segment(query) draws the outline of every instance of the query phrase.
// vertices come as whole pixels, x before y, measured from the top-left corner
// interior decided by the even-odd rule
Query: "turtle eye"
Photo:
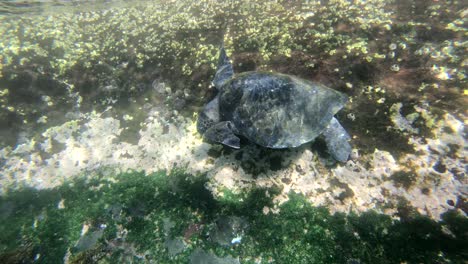
[[[227,125],[228,129],[232,130],[232,126],[231,122],[227,122]]]

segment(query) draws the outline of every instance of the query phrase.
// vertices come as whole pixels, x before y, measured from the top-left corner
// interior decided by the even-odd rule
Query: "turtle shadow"
[[[332,167],[337,164],[328,153],[325,143],[319,138],[314,141],[307,143],[295,148],[273,149],[261,146],[248,141],[245,139],[241,139],[241,149],[235,149],[219,144],[211,144],[210,148],[207,152],[208,156],[213,159],[214,166],[213,171],[228,165],[236,169],[240,168],[254,179],[269,177],[282,171],[295,170],[302,175],[308,173],[307,169],[297,165],[298,161],[302,158],[305,151],[310,150],[312,153],[312,159],[315,159],[319,166]]]

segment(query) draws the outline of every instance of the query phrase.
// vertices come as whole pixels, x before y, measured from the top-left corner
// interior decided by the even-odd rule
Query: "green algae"
[[[359,215],[338,213],[332,215],[327,209],[312,206],[303,196],[291,193],[288,201],[279,206],[279,212],[263,214],[262,208],[275,206],[270,194],[275,194],[275,189],[255,189],[242,195],[226,194],[223,199],[214,199],[204,186],[208,180],[202,175],[194,176],[177,170],[169,174],[162,172],[146,175],[140,172],[114,173],[109,169],[91,173],[94,177],[79,177],[53,189],[47,190],[22,189],[9,191],[0,201],[1,215],[0,260],[31,261],[35,258],[37,263],[56,263],[67,259],[72,263],[105,263],[130,262],[187,263],[191,253],[200,248],[221,257],[228,256],[238,258],[243,263],[343,263],[353,260],[363,263],[431,263],[435,261],[439,263],[459,262],[465,259],[467,219],[453,210],[445,214],[440,223],[416,214],[398,221],[388,216],[371,211]],[[243,233],[241,242],[231,246],[219,245],[207,236],[209,228],[223,216],[240,217],[249,225]],[[169,254],[166,241],[183,236],[185,246],[175,254]],[[77,243],[86,235],[92,236],[95,231],[102,232],[96,236],[97,241]]]
[[[394,183],[396,187],[404,187],[405,189],[409,189],[415,182],[417,179],[417,173],[416,173],[412,171],[398,171],[391,175],[390,178]]]

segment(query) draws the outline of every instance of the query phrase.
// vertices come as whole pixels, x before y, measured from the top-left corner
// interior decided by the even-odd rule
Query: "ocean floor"
[[[105,117],[105,113],[84,114],[81,118],[50,128],[43,132],[40,139],[27,139],[15,148],[2,148],[1,157],[4,161],[2,175],[2,192],[22,186],[44,189],[56,187],[72,177],[104,166],[117,168],[121,171],[143,171],[148,174],[163,170],[170,171],[181,168],[189,174],[207,174],[209,180],[207,187],[215,197],[222,196],[225,189],[239,194],[255,187],[275,187],[283,190],[273,198],[277,202],[273,208],[264,207],[264,213],[277,211],[276,207],[286,201],[290,192],[303,194],[314,206],[325,206],[333,212],[358,213],[372,209],[395,217],[400,203],[406,203],[422,215],[438,220],[441,214],[457,208],[464,209],[464,196],[467,187],[464,169],[467,165],[464,159],[467,155],[465,147],[464,123],[448,113],[444,114],[433,123],[430,129],[433,136],[422,138],[408,120],[396,110],[392,115],[394,126],[387,129],[414,132],[408,135],[408,142],[416,152],[396,157],[387,151],[376,149],[370,153],[363,154],[355,148],[350,160],[343,164],[332,164],[331,159],[320,153],[310,144],[291,150],[270,150],[250,144],[243,146],[241,150],[234,150],[204,142],[196,130],[195,118],[178,117],[174,120],[165,120],[163,110],[146,104],[141,110],[147,114],[139,125],[140,129],[133,135],[136,139],[129,143],[123,132],[132,128],[125,125],[125,119],[132,119],[131,115],[126,114],[120,118]],[[428,111],[421,107],[416,107],[413,113],[428,119],[434,119]]]
[[[18,7],[14,4],[1,6],[0,77],[0,223],[0,263],[387,263],[463,263],[467,261],[467,155],[468,96],[466,70],[467,30],[464,23],[468,12],[462,1],[330,1],[324,6],[321,1],[288,2],[278,1],[183,1],[168,4],[164,1],[138,1],[133,4],[116,1],[111,4],[56,5],[48,2]],[[243,141],[239,150],[206,142],[196,130],[197,112],[217,94],[211,83],[221,41],[227,49],[236,73],[253,70],[281,72],[320,82],[347,95],[350,101],[336,116],[351,136],[352,154],[345,163],[334,162],[320,139],[294,149],[272,150]]]

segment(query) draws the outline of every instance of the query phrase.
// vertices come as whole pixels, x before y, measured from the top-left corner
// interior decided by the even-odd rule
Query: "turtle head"
[[[203,138],[209,141],[223,144],[236,149],[240,148],[240,139],[234,134],[237,130],[234,125],[231,121],[220,121],[219,108],[219,101],[218,96],[215,98],[204,107],[203,111],[199,112],[197,123],[197,129],[199,133],[203,135]]]
[[[197,130],[202,136],[205,132],[207,130],[215,124],[219,122],[220,121],[219,112],[219,101],[218,96],[217,96],[205,106],[201,112],[199,113],[197,123]]]

